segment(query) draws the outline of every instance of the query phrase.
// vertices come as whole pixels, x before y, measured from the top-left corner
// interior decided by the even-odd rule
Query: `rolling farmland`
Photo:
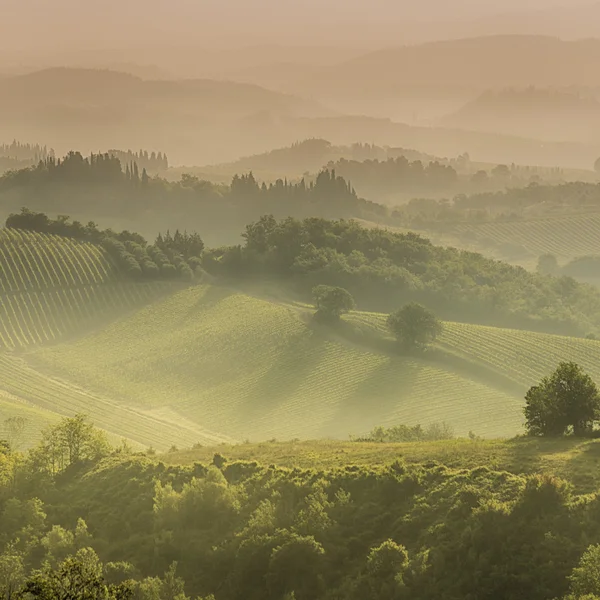
[[[136,283],[121,278],[118,271],[103,251],[95,245],[49,235],[4,229],[0,233],[0,348],[13,349],[55,341],[65,335],[74,334],[98,324],[105,318],[142,305],[166,290],[172,289],[172,285],[161,282]]]
[[[596,381],[600,382],[600,341],[539,333],[523,330],[507,329],[460,323],[445,323],[443,332],[436,344],[443,349],[465,358],[472,363],[475,371],[480,364],[509,378],[525,390],[555,369],[560,361],[573,361],[579,363]],[[354,313],[348,317],[351,322],[377,330],[381,335],[389,335],[385,324],[386,316],[376,313]]]
[[[0,417],[24,412],[31,430],[61,416],[82,412],[110,433],[161,449],[247,440],[340,437],[367,433],[372,427],[447,421],[459,435],[509,436],[522,432],[522,391],[555,368],[560,360],[575,360],[600,381],[600,342],[449,322],[437,345],[446,353],[427,359],[386,354],[332,335],[309,324],[310,306],[287,302],[277,294],[269,300],[218,286],[128,281],[98,246],[50,236],[5,230],[0,235],[0,348]],[[385,332],[385,315],[354,312],[346,318],[363,328]],[[488,376],[494,372],[514,384],[509,389]],[[442,357],[460,356],[462,367]]]
[[[481,435],[496,436],[517,434],[521,427],[520,399],[464,377],[440,364],[377,353],[326,337],[306,325],[303,311],[293,306],[277,304],[218,287],[196,286],[179,292],[76,342],[40,349],[27,355],[28,362],[38,369],[49,370],[88,389],[140,410],[167,409],[198,425],[240,439],[342,437],[361,434],[378,425],[429,423],[442,420],[453,424],[457,433],[467,434],[470,429]]]
[[[132,282],[123,277],[102,249],[94,245],[56,236],[3,228],[0,232],[0,429],[7,418],[20,415],[26,419],[26,435],[30,444],[37,438],[42,428],[62,416],[69,416],[77,412],[89,414],[96,424],[119,436],[164,449],[174,444],[192,444],[199,441],[220,442],[227,438],[213,435],[196,426],[166,414],[139,414],[118,406],[114,403],[48,377],[30,369],[13,353],[30,347],[55,342],[73,335],[79,335],[145,304],[178,286],[163,282]]]
[[[491,244],[498,246],[521,247],[524,251],[536,257],[548,253],[564,258],[572,258],[588,255],[600,255],[600,213],[583,214],[508,222],[473,224],[463,224],[455,226],[455,234],[482,249]]]

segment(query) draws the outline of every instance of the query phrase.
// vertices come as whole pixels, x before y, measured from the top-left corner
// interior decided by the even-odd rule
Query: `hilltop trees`
[[[600,397],[597,387],[590,377],[577,364],[570,362],[562,362],[554,372],[548,377],[543,378],[539,384],[530,388],[525,397],[526,403],[524,411],[526,419],[526,428],[529,434],[541,436],[564,435],[569,429],[576,435],[583,435],[591,431],[594,422],[600,414]]]
[[[324,285],[320,285],[313,288],[312,292],[317,310],[315,317],[319,320],[330,322],[334,322],[338,321],[342,314],[346,313],[355,308],[355,303],[351,294],[343,288]]]
[[[410,350],[424,347],[429,343],[435,340],[438,335],[442,332],[443,327],[440,321],[436,318],[435,314],[419,304],[415,303],[407,304],[397,311],[389,315],[387,322],[388,327],[395,336],[400,344],[406,349]]]

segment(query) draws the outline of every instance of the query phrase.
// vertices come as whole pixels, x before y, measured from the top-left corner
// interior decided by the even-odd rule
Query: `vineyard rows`
[[[544,376],[549,374],[562,361],[573,361],[579,363],[600,385],[600,341],[546,334],[522,330],[516,330],[449,322],[444,324],[444,330],[437,343],[440,347],[462,356],[472,362],[474,366],[483,365],[511,379],[526,388],[536,383]],[[357,313],[350,315],[349,320],[358,325],[376,330],[382,334],[389,335],[385,324],[386,316],[378,313]]]
[[[471,235],[476,234],[480,244],[485,244],[486,239],[491,240],[497,244],[507,244],[521,246],[536,257],[549,252],[561,257],[572,258],[587,255],[600,255],[600,214],[584,214],[579,215],[522,221],[511,223],[486,223],[473,225],[465,224],[456,227],[456,232],[463,235],[467,233]]]
[[[214,431],[219,431],[238,439],[252,439],[331,436],[346,438],[350,433],[363,434],[376,425],[409,424],[449,421],[459,433],[466,434],[471,429],[482,435],[513,435],[521,430],[520,400],[463,377],[453,371],[419,361],[377,354],[340,342],[334,342],[305,326],[296,309],[214,287],[204,286],[185,289],[77,342],[38,349],[28,359],[37,368],[50,367],[63,377],[126,404],[157,409],[161,407]]]
[[[71,416],[79,412],[88,415],[94,424],[116,435],[164,450],[173,445],[188,447],[197,442],[210,443],[218,443],[231,440],[223,436],[215,435],[183,419],[176,420],[151,411],[138,410],[134,407],[121,405],[111,400],[95,395],[61,380],[45,376],[42,372],[29,367],[23,359],[5,353],[0,355],[0,384],[3,391],[27,402],[36,407],[63,416]]]
[[[67,334],[79,332],[113,314],[118,314],[146,303],[172,287],[168,283],[156,282],[135,283],[120,278],[118,271],[101,248],[94,245],[52,235],[5,229],[0,231],[0,348],[13,349],[53,341]]]

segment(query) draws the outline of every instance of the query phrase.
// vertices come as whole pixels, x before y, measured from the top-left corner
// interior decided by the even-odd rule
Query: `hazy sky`
[[[577,0],[504,0],[500,3],[486,0],[104,0],[100,2],[85,0],[0,0],[2,11],[0,22],[0,49],[4,55],[26,57],[42,50],[51,54],[58,50],[71,51],[77,49],[128,48],[152,45],[165,46],[175,43],[200,46],[232,44],[238,45],[287,41],[294,43],[339,43],[365,45],[403,43],[410,28],[407,23],[411,21],[426,21],[435,22],[472,20],[503,12],[522,11],[577,4]]]

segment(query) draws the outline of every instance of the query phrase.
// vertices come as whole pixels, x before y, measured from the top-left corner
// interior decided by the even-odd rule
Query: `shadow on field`
[[[562,476],[573,482],[576,486],[577,491],[585,493],[590,493],[598,490],[600,486],[600,440],[587,440],[584,442],[579,441],[580,445],[567,462],[565,468],[566,473]]]
[[[418,367],[407,369],[406,364],[400,358],[390,357],[390,359],[378,366],[368,377],[361,381],[352,394],[343,401],[335,415],[319,431],[320,436],[342,436],[366,434],[376,427],[384,424],[389,416],[395,413],[404,396],[409,396],[418,374]],[[392,381],[389,374],[401,369],[404,376],[403,380]],[[397,388],[392,389],[397,381]]]
[[[577,438],[556,438],[548,439],[525,437],[518,437],[506,442],[505,447],[507,452],[505,461],[507,469],[512,472],[525,474],[546,473],[551,473],[571,480],[569,473],[570,468],[565,466],[573,461],[568,455],[579,456],[583,455],[578,450],[591,442]],[[600,446],[598,450],[600,457]]]
[[[302,332],[289,339],[287,345],[279,351],[272,365],[267,371],[247,393],[244,402],[239,408],[240,423],[247,429],[251,429],[249,421],[257,417],[262,418],[279,405],[288,400],[317,368],[320,364],[328,350],[327,346],[319,341],[319,336],[312,333]]]
[[[209,286],[205,292],[198,299],[187,311],[180,321],[184,323],[197,316],[201,312],[215,305],[234,294],[235,292],[228,288],[217,286]]]

